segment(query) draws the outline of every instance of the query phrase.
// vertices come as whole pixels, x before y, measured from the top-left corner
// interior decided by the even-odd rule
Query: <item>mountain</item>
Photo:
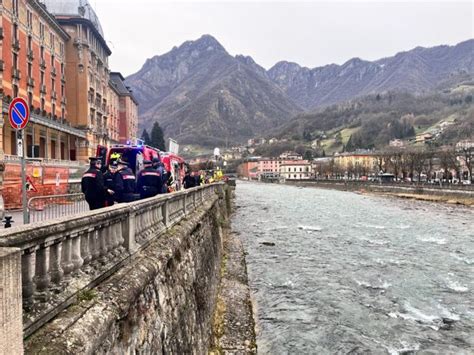
[[[127,85],[131,87],[140,105],[141,128],[150,128],[155,120],[159,122],[167,136],[178,139],[180,143],[197,144],[211,146],[220,144],[241,142],[260,134],[290,119],[302,109],[292,102],[276,84],[269,79],[264,68],[255,63],[252,58],[241,56],[234,57],[228,54],[219,42],[211,36],[205,35],[195,41],[188,41],[165,54],[148,59],[140,70],[126,79]]]
[[[274,65],[267,73],[269,78],[273,81],[298,105],[308,110],[318,107],[341,102],[369,94],[391,91],[403,91],[415,94],[429,93],[447,81],[455,81],[459,78],[474,77],[474,39],[459,43],[455,46],[440,46],[429,48],[418,47],[409,51],[399,53],[392,57],[384,58],[373,62],[355,58],[351,59],[342,65],[333,64],[321,67],[310,69],[291,62],[282,61]]]
[[[151,128],[154,121],[158,121],[168,137],[177,138],[180,143],[210,146],[238,143],[257,136],[263,136],[284,130],[293,131],[293,126],[313,128],[309,121],[320,115],[310,113],[335,104],[350,104],[352,100],[370,95],[384,95],[388,93],[404,93],[412,95],[431,95],[464,82],[474,82],[474,39],[468,40],[453,46],[444,45],[430,48],[418,47],[394,56],[374,61],[353,58],[341,65],[332,64],[311,69],[286,61],[279,62],[267,71],[249,56],[239,55],[232,57],[217,40],[208,34],[194,41],[188,41],[166,53],[147,60],[140,70],[126,79],[127,85],[131,87],[140,104],[140,128]],[[336,127],[344,117],[335,117],[336,122],[325,122],[329,127]],[[300,125],[301,121],[301,115],[308,124]],[[303,111],[310,112],[302,116]]]

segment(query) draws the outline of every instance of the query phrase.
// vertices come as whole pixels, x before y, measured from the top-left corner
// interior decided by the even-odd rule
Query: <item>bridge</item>
[[[86,212],[50,221],[30,224],[0,231],[0,317],[0,341],[2,353],[108,353],[120,353],[207,352],[210,343],[212,318],[215,306],[222,256],[222,226],[228,219],[231,203],[232,188],[222,182],[126,204],[120,204],[99,210]]]

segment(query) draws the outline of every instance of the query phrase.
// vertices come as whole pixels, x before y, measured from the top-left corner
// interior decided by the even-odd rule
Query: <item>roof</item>
[[[99,20],[95,12],[90,4],[87,0],[42,0],[41,2],[46,5],[48,11],[56,16],[68,16],[81,17],[87,19],[92,22],[92,23],[102,37],[105,37]]]
[[[84,22],[91,24],[93,29],[97,32],[96,34],[103,47],[104,47],[110,56],[111,51],[106,43],[104,33],[99,19],[88,0],[40,0],[46,7],[48,11],[54,15],[59,23],[64,24],[71,22]]]
[[[124,80],[125,80],[121,73],[117,72],[111,72],[110,75],[110,83],[112,87],[116,90],[119,95],[124,96],[130,96],[133,101],[138,105],[138,102],[134,96],[131,90],[125,84]]]
[[[70,38],[70,37],[64,30],[57,21],[53,15],[49,12],[47,10],[44,5],[40,3],[35,0],[29,0],[28,3],[31,6],[37,11],[39,12],[40,16],[46,20],[57,32],[62,38],[66,40]]]

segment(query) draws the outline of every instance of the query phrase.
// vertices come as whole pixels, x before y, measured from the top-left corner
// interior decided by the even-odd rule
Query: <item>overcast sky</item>
[[[90,0],[99,17],[112,53],[110,64],[111,69],[129,75],[139,70],[147,58],[165,53],[187,40],[197,39],[203,34],[212,34],[232,55],[241,54],[250,55],[258,63],[268,69],[280,60],[294,61],[309,68],[334,63],[341,64],[354,56],[369,60],[377,59],[419,46],[432,46],[442,44],[454,44],[474,37],[474,10],[473,1],[375,1],[289,1],[285,2],[269,1],[215,1],[111,0]]]

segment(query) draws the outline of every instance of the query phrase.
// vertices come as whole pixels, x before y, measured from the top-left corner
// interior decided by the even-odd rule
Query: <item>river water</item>
[[[474,210],[467,208],[312,188],[301,188],[282,185],[239,182],[236,191],[236,211],[233,221],[233,230],[241,236],[246,250],[249,277],[256,313],[258,352],[265,354],[474,354]]]

